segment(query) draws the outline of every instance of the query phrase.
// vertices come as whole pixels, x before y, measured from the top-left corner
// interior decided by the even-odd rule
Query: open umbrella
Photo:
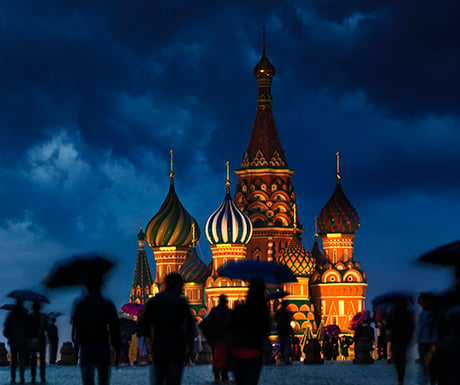
[[[11,304],[7,303],[9,304],[5,304],[0,307],[0,309],[9,311],[13,310],[16,306],[15,304]]]
[[[393,306],[396,302],[403,301],[409,305],[413,305],[414,301],[414,298],[412,294],[405,292],[390,292],[385,294],[384,294],[374,298],[372,301],[373,306],[375,311],[379,311],[384,312]]]
[[[284,283],[293,282],[297,282],[297,279],[294,274],[286,265],[273,262],[268,262],[257,260],[240,260],[238,261],[230,261],[220,267],[217,271],[219,275],[232,279],[237,279],[250,282],[253,279],[261,279],[267,284],[279,285]]]
[[[47,314],[48,319],[53,319],[58,317],[64,314],[60,312],[51,312]]]
[[[278,290],[267,294],[266,296],[266,300],[268,301],[271,300],[280,299],[285,297],[291,294],[283,290]]]
[[[133,302],[128,302],[121,307],[121,310],[127,314],[133,315],[137,316],[139,313],[140,312],[144,310],[145,306],[144,304],[141,304]]]
[[[103,275],[109,271],[114,266],[113,262],[106,257],[96,253],[91,253],[87,254],[78,254],[64,260],[58,262],[52,271],[45,280],[45,285],[49,288],[56,288],[83,285],[94,280],[101,279]]]
[[[326,326],[321,330],[321,334],[323,337],[326,333],[327,334],[333,337],[338,337],[341,331],[338,325],[334,324],[331,324]]]
[[[421,256],[417,259],[418,262],[438,265],[445,266],[460,266],[460,240],[450,243],[444,245],[431,250],[427,252]]]
[[[50,302],[47,297],[43,295],[32,290],[14,290],[7,295],[7,297],[16,299],[21,298],[22,300],[29,301],[37,301],[46,303],[50,303]]]
[[[355,314],[350,322],[349,327],[350,329],[355,330],[364,324],[369,324],[371,321],[371,315],[369,311],[368,310],[364,310]]]

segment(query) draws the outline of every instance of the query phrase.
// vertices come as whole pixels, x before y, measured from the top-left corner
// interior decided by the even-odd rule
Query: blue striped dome
[[[246,244],[251,240],[253,229],[252,224],[248,216],[238,209],[233,200],[228,190],[224,200],[217,210],[208,218],[205,227],[205,233],[207,238],[211,245],[218,244]]]

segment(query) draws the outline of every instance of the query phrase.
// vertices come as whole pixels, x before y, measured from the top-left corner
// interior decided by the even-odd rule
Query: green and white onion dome
[[[200,236],[199,228],[196,221],[185,209],[178,198],[174,188],[173,177],[171,181],[169,192],[165,200],[157,214],[151,219],[146,228],[146,238],[148,243],[151,247],[182,246],[191,246],[193,237],[192,230],[192,223],[195,223],[195,237],[197,242]]]

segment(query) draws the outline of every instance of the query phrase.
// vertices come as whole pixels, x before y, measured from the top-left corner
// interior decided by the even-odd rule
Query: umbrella
[[[389,307],[393,306],[396,302],[403,301],[409,305],[413,305],[414,301],[413,295],[409,293],[405,292],[391,292],[384,294],[374,298],[372,301],[372,304],[375,310],[378,311],[385,312]]]
[[[91,253],[87,254],[79,254],[58,262],[56,266],[45,280],[45,285],[49,288],[55,288],[73,286],[83,285],[94,280],[101,279],[103,275],[109,271],[113,266],[113,262],[103,256],[96,253]]]
[[[267,301],[272,300],[284,298],[285,296],[289,295],[289,293],[283,290],[278,290],[267,294],[266,297],[266,299]]]
[[[237,279],[250,282],[253,279],[261,279],[267,284],[271,284],[278,285],[289,282],[297,282],[297,279],[294,274],[286,265],[273,262],[268,262],[257,260],[241,260],[237,261],[230,261],[224,265],[221,266],[217,271],[219,275],[232,279]]]
[[[137,316],[139,313],[139,312],[144,310],[145,306],[144,304],[141,304],[133,302],[129,302],[125,304],[121,307],[121,309],[122,311],[128,314]]]
[[[363,325],[363,324],[370,323],[371,319],[371,316],[369,311],[368,310],[364,310],[355,314],[350,322],[349,327],[350,329],[354,330]]]
[[[7,295],[7,297],[16,299],[21,298],[22,300],[31,301],[37,301],[41,302],[50,303],[50,301],[43,295],[32,290],[14,290]]]
[[[6,310],[10,311],[13,310],[16,306],[15,304],[5,304],[1,306],[0,309]]]
[[[419,262],[444,266],[448,266],[452,265],[456,266],[460,266],[460,240],[450,243],[444,245],[431,250],[419,257],[417,261]]]
[[[326,326],[322,329],[321,334],[323,337],[326,333],[327,334],[333,337],[338,337],[341,331],[338,325],[334,324],[331,324]]]
[[[64,314],[60,312],[51,312],[50,313],[49,312],[47,316],[49,320],[50,319],[51,319],[59,317],[60,316]]]

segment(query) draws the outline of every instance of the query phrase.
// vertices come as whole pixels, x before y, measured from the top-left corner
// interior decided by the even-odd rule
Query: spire
[[[271,103],[272,99],[271,90],[271,83],[276,71],[274,66],[266,56],[265,29],[263,35],[263,43],[262,56],[259,62],[254,69],[254,74],[256,78],[258,86],[258,106],[256,116],[248,146],[241,165],[241,169],[248,168],[258,167],[265,168],[288,168],[284,152],[281,146],[272,111]]]
[[[229,173],[229,161],[227,161],[226,164],[226,183],[225,181],[226,189],[226,193],[229,194],[230,194],[230,185],[231,185]]]
[[[336,166],[337,170],[336,173],[337,183],[340,183],[341,176],[340,171],[340,152],[336,152]]]
[[[170,149],[170,174],[169,172],[170,179],[170,183],[173,184],[174,184],[174,177],[173,160],[173,149]]]

